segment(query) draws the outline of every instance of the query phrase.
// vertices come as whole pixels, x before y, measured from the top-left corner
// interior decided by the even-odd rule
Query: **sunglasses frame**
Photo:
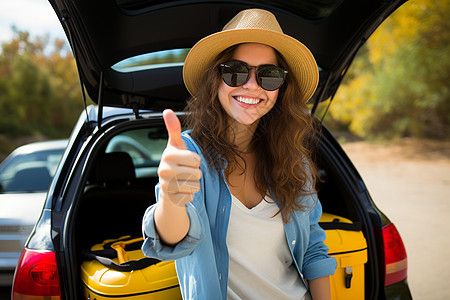
[[[250,72],[253,68],[255,70],[256,80],[259,86],[263,89],[267,91],[274,91],[280,88],[283,84],[288,73],[289,72],[273,64],[265,64],[257,66],[250,66],[246,63],[242,61],[234,59],[219,64],[221,71],[222,79],[225,83],[226,84],[231,87],[238,87],[244,85],[249,80],[250,76]],[[224,76],[224,68],[228,67],[232,69],[229,64],[231,62],[236,62],[240,64],[246,68],[247,70],[247,77],[243,83],[235,86],[231,85],[225,81]],[[279,70],[280,70],[283,75],[282,80],[278,87],[274,89],[267,89],[262,86],[262,82],[260,76],[259,77],[259,72],[262,68],[266,68],[268,67],[274,67]]]

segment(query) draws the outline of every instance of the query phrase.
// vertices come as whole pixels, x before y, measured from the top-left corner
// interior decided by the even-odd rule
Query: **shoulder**
[[[212,168],[206,158],[202,149],[190,134],[191,130],[187,130],[183,132],[182,131],[181,136],[186,146],[187,150],[191,151],[198,154],[200,156],[201,162],[201,168]]]
[[[185,144],[187,149],[191,151],[201,155],[202,153],[200,146],[197,144],[190,134],[191,130],[187,130],[183,132],[182,131],[181,136]]]

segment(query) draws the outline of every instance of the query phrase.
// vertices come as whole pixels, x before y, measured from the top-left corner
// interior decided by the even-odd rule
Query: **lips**
[[[233,98],[242,103],[253,105],[260,103],[262,99],[258,98],[254,98],[238,96],[236,96]]]

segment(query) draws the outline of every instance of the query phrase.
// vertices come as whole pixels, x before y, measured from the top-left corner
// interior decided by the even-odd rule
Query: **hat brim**
[[[183,77],[185,85],[191,95],[195,95],[201,83],[204,73],[218,54],[233,45],[244,43],[258,43],[267,45],[272,47],[282,54],[295,76],[301,91],[304,95],[303,100],[306,102],[312,97],[317,87],[319,79],[319,74],[316,62],[312,54],[306,46],[297,40],[285,34],[274,31],[262,29],[234,29],[218,32],[210,35],[202,39],[191,49],[186,58],[183,69]]]

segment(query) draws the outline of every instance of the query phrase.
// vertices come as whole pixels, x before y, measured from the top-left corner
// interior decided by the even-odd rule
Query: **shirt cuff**
[[[315,261],[305,266],[303,271],[304,273],[304,277],[306,280],[310,280],[326,276],[332,275],[334,274],[337,267],[337,262],[335,258],[334,257],[330,257],[321,260]]]

